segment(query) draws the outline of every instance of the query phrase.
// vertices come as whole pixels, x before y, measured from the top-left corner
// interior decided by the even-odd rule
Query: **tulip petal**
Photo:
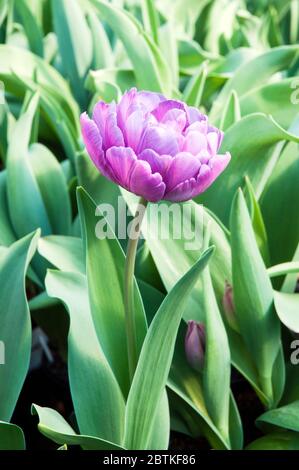
[[[197,131],[191,131],[187,133],[183,146],[183,151],[189,152],[194,155],[196,155],[203,151],[207,149],[207,140],[206,136],[202,133]]]
[[[87,151],[95,165],[101,172],[104,176],[109,177],[109,171],[105,159],[104,152],[102,148],[102,139],[98,128],[95,122],[88,117],[87,113],[83,113],[80,118],[83,139],[86,147]]]
[[[163,198],[165,190],[165,184],[163,183],[161,175],[158,172],[153,174],[150,166],[146,161],[138,160],[136,155],[131,148],[125,147],[113,147],[107,150],[106,156],[107,162],[113,174],[113,180],[126,189],[151,201],[155,202]]]
[[[125,126],[123,130],[125,138],[125,142],[127,146],[131,147],[136,152],[138,147],[139,141],[140,141],[144,126],[144,116],[141,110],[137,110],[128,116]]]
[[[106,160],[111,170],[111,172],[114,176],[114,181],[118,184],[126,188],[129,188],[130,175],[134,165],[137,159],[136,155],[132,149],[128,147],[112,147],[107,150],[106,155]]]
[[[124,146],[124,141],[122,132],[117,124],[117,120],[116,107],[115,103],[107,104],[101,101],[95,105],[93,112],[93,119],[98,127],[103,141],[103,146],[104,150],[112,146]]]
[[[156,152],[150,149],[145,149],[142,153],[138,155],[138,159],[141,160],[147,161],[151,167],[152,173],[160,173],[163,179],[164,179],[165,176],[169,166],[173,158],[169,155],[160,155]]]
[[[180,101],[174,100],[167,100],[163,101],[154,109],[151,112],[156,118],[159,122],[165,122],[164,119],[165,115],[169,113],[170,111],[175,110],[181,110],[185,113],[185,108],[184,104]]]
[[[151,149],[155,151],[160,155],[165,154],[175,156],[179,151],[179,146],[176,134],[174,130],[165,126],[153,125],[152,126],[148,126],[144,133],[139,145],[138,152],[139,153],[146,149]]]
[[[199,174],[197,178],[197,182],[196,187],[192,196],[193,197],[205,191],[216,179],[224,170],[228,164],[231,158],[229,151],[228,153],[221,155],[217,155],[209,159],[208,165],[203,165],[201,166]]]
[[[131,174],[130,185],[130,191],[134,192],[134,193],[143,197],[147,200],[152,202],[156,202],[162,199],[164,195],[166,186],[162,179],[161,175],[158,173],[153,174],[150,165],[146,161],[138,160],[135,165],[133,169]]]
[[[175,187],[179,184],[194,177],[194,179],[197,175],[201,166],[201,161],[190,153],[185,152],[181,152],[176,155],[172,160],[170,164],[166,175],[164,179],[167,187],[167,192],[171,191]]]
[[[194,191],[194,189],[196,185],[196,181],[195,177],[185,181],[179,184],[174,188],[170,191],[165,193],[164,198],[166,200],[173,202],[179,202],[186,201],[192,198],[192,195]]]

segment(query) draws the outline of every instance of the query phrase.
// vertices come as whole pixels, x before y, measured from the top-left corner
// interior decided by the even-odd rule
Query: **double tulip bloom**
[[[156,202],[163,199],[176,202],[189,200],[206,190],[226,167],[230,159],[230,153],[218,154],[223,136],[222,131],[208,124],[208,118],[196,109],[176,100],[168,100],[161,94],[144,91],[139,92],[134,88],[125,93],[118,104],[98,102],[94,108],[91,120],[85,112],[81,116],[81,124],[83,137],[87,150],[95,165],[106,178],[151,202]]]

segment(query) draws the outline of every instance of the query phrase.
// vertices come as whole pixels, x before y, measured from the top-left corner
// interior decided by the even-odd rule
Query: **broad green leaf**
[[[0,78],[5,84],[6,91],[12,93],[16,96],[21,97],[24,95],[25,86],[20,83],[18,77],[24,80],[36,81],[38,86],[42,88],[46,87],[57,100],[61,108],[65,110],[75,129],[79,132],[78,113],[78,107],[71,93],[67,83],[59,73],[42,59],[28,51],[20,48],[7,45],[0,44]]]
[[[82,242],[81,238],[60,236],[53,235],[39,239],[38,248],[39,253],[53,265],[59,269],[64,271],[85,274],[84,254]]]
[[[4,170],[0,172],[0,244],[8,246],[16,240],[16,236],[13,229],[9,214],[8,204],[7,197],[7,171]]]
[[[268,244],[267,235],[262,214],[261,211],[260,206],[256,198],[253,188],[249,179],[246,175],[245,177],[245,190],[244,194],[249,210],[252,224],[258,246],[261,253],[264,261],[266,265],[269,265],[270,259]]]
[[[173,415],[174,402],[173,394],[177,395],[175,401],[179,403],[176,409],[180,414],[183,407],[189,417],[190,411],[194,416],[194,437],[200,433],[204,434],[214,448],[219,449],[241,449],[243,444],[242,426],[238,412],[231,393],[230,406],[229,426],[230,434],[229,442],[223,438],[213,423],[207,411],[203,394],[201,382],[197,372],[188,364],[185,353],[185,347],[184,343],[186,330],[186,325],[181,323],[177,336],[175,350],[167,384],[169,394],[170,389],[170,400]],[[143,300],[147,314],[148,321],[151,322],[155,314],[165,297],[161,292],[141,280],[139,284]],[[180,402],[184,400],[184,405]],[[189,424],[191,419],[188,419]]]
[[[91,32],[90,31],[82,9],[79,3],[74,0],[59,0],[61,1],[51,0],[54,29],[58,40],[59,50],[62,60],[63,67],[70,82],[74,95],[82,106],[86,105],[86,92],[84,89],[83,84],[88,70],[91,65],[93,52]]]
[[[229,80],[214,103],[210,116],[211,120],[217,121],[217,117],[221,111],[229,94],[234,89],[240,98],[251,89],[265,81],[271,78],[271,76],[280,71],[289,68],[291,63],[295,60],[298,55],[299,48],[297,46],[282,46],[269,50],[241,66],[230,81]]]
[[[229,151],[232,157],[230,163],[226,169],[206,192],[196,199],[211,210],[226,224],[228,223],[231,204],[234,195],[238,187],[242,185],[243,179],[245,174],[248,176],[252,184],[257,198],[259,198],[278,158],[280,153],[273,152],[273,145],[282,140],[289,140],[298,142],[298,137],[289,133],[283,129],[271,118],[259,113],[246,116],[229,128],[226,133],[221,148],[221,153]],[[266,229],[267,223],[265,219]]]
[[[76,434],[72,428],[58,412],[50,408],[39,406],[33,403],[32,408],[32,414],[37,414],[39,418],[38,428],[41,433],[56,443],[62,445],[66,444],[71,445],[79,445],[86,450],[122,450],[122,448],[111,442],[106,441],[102,439],[86,435],[82,435]]]
[[[223,227],[212,214],[193,202],[182,205],[172,205],[168,213],[169,204],[164,202],[154,206],[154,210],[158,210],[157,215],[151,216],[151,204],[147,210],[147,218],[143,224],[143,232],[159,273],[168,293],[178,281],[192,266],[200,254],[202,247],[202,232],[210,223],[211,242],[215,245],[216,249],[209,265],[218,304],[221,307],[225,286],[225,281],[231,282],[231,252],[227,234]],[[240,336],[232,330],[226,322],[226,326],[228,330],[232,361],[233,365],[239,370],[258,392],[259,396],[263,396],[258,383],[257,373],[253,362]],[[200,322],[204,321],[203,296],[204,286],[200,278],[187,302],[183,316],[185,321],[192,319]],[[136,211],[137,198],[126,191],[122,190],[123,195],[127,202],[132,213]],[[186,231],[179,237],[175,237],[173,220],[179,221],[179,227],[185,227]]]
[[[17,425],[1,421],[0,422],[0,451],[7,450],[25,450],[25,440],[23,432],[21,428]]]
[[[284,428],[292,431],[299,432],[299,400],[285,406],[272,410],[266,412],[257,418],[257,423],[260,427],[264,428],[264,425],[274,427]]]
[[[171,91],[171,77],[170,72],[162,55],[159,49],[152,40],[145,32],[140,23],[132,16],[124,10],[102,1],[98,0],[91,0],[92,4],[96,7],[100,14],[102,19],[106,21],[122,42],[125,48],[129,58],[133,65],[138,87],[142,89],[146,89],[154,91],[161,91],[170,97]]]
[[[298,113],[298,108],[292,101],[292,84],[294,80],[293,78],[287,78],[277,82],[268,84],[257,87],[242,96],[240,103],[241,112],[242,116],[257,112],[262,112],[266,114],[271,114],[275,121],[284,128],[288,128]]]
[[[231,126],[240,120],[241,116],[240,107],[240,105],[237,93],[233,90],[232,90],[228,98],[222,114],[220,125],[220,129],[224,131],[225,131]]]
[[[297,433],[285,432],[278,433],[274,433],[260,438],[254,441],[247,446],[246,449],[247,450],[299,450],[299,438]]]
[[[155,7],[155,0],[141,0],[142,19],[146,31],[153,39],[158,46],[159,42],[159,18],[158,13]]]
[[[68,339],[68,367],[70,386],[77,421],[81,433],[120,444],[122,438],[125,403],[118,384],[98,341],[91,314],[89,304],[86,278],[82,274],[57,271],[48,271],[46,281],[47,295],[59,298],[67,307],[70,317],[70,327]]]
[[[271,258],[271,264],[277,264],[292,260],[299,241],[299,221],[297,215],[297,209],[299,202],[299,190],[298,186],[299,170],[299,155],[298,146],[294,143],[289,143],[285,148],[280,157],[269,180],[261,199],[261,207],[267,231]],[[290,231],[290,221],[292,221],[292,228]]]
[[[281,291],[289,293],[293,293],[295,290],[297,286],[298,277],[298,273],[297,272],[295,273],[289,273],[285,278],[281,288]],[[293,262],[299,262],[299,242],[298,245],[292,259]]]
[[[38,56],[43,57],[43,37],[41,29],[37,21],[35,14],[33,14],[28,6],[24,0],[19,0],[16,2],[14,2],[17,14],[20,16],[23,27],[27,36],[31,51]]]
[[[282,323],[293,332],[299,333],[299,294],[274,291],[274,298],[275,308],[278,316]]]
[[[91,10],[88,14],[87,19],[90,29],[92,38],[93,46],[93,52],[92,67],[94,70],[108,68],[113,66],[113,52],[106,32],[101,22],[95,13]]]
[[[0,283],[1,287],[0,310],[0,324],[1,340],[4,344],[5,364],[0,366],[0,419],[6,421],[10,420],[13,412],[29,367],[31,348],[31,323],[29,310],[26,297],[25,286],[25,277],[28,266],[36,249],[39,232],[31,234],[12,244],[0,258]]]
[[[203,388],[206,405],[209,415],[225,441],[229,442],[229,412],[230,390],[230,351],[226,331],[218,307],[212,283],[209,267],[207,266],[203,271],[201,275],[204,287],[203,292],[203,301],[205,316],[205,323],[206,341],[203,376]]]
[[[40,227],[43,235],[51,234],[51,229],[49,220],[43,200],[31,167],[28,155],[28,146],[30,137],[33,118],[38,104],[38,94],[32,98],[27,110],[19,119],[16,124],[10,137],[7,161],[7,192],[9,211],[13,226],[16,233],[19,237],[23,236]]]
[[[114,97],[117,96],[116,92],[119,93],[119,91],[124,92],[128,89],[136,86],[136,82],[133,69],[131,68],[123,68],[111,67],[103,69],[100,70],[90,71],[87,77],[85,84],[86,88],[104,98],[110,93],[111,94],[113,89]]]
[[[206,80],[208,71],[207,68],[207,62],[203,62],[197,74],[190,78],[184,90],[183,96],[184,100],[189,106],[193,106],[198,107],[200,106]]]
[[[99,341],[125,396],[128,392],[129,384],[126,339],[125,331],[124,288],[124,278],[125,256],[117,239],[107,221],[88,194],[82,188],[78,188],[78,205],[86,253],[86,268],[90,305],[92,315]],[[141,350],[147,327],[142,301],[136,283],[135,285],[135,317],[137,337],[137,352]],[[106,227],[109,235],[101,238],[97,236],[101,228]]]
[[[242,191],[238,190],[232,205],[230,226],[231,230],[232,264],[234,299],[237,320],[244,340],[255,362],[259,375],[260,386],[267,397],[268,405],[272,406],[274,394],[272,380],[273,367],[280,348],[280,331],[279,322],[275,316],[274,309],[274,303],[272,286],[256,242],[248,211]]]
[[[180,72],[192,76],[196,74],[204,61],[210,60],[213,61],[220,59],[218,55],[212,54],[202,49],[200,45],[196,42],[191,40],[182,39],[178,41],[179,63]]]
[[[66,235],[70,233],[71,227],[71,208],[67,185],[60,165],[53,154],[44,146],[40,144],[33,144],[29,150],[29,160],[43,200],[51,227],[53,234],[62,234]]]
[[[150,326],[143,344],[137,367],[130,390],[126,407],[125,432],[124,443],[126,448],[133,449],[148,449],[149,440],[160,399],[165,386],[170,368],[180,321],[182,317],[186,299],[192,290],[200,272],[208,262],[213,250],[211,247],[201,257],[198,261],[176,285],[164,300]]]
[[[176,98],[180,98],[180,94],[177,89],[179,85],[179,73],[178,50],[178,43],[177,39],[176,32],[172,23],[168,21],[161,26],[159,30],[160,45],[161,51],[164,57],[166,62],[172,78],[173,88],[171,97]]]
[[[204,45],[205,48],[210,51],[216,53],[220,52],[220,48],[219,45],[221,36],[223,35],[228,38],[232,37],[236,14],[239,7],[239,0],[223,0],[220,2],[218,1],[209,3],[211,4],[207,20],[207,27]],[[221,21],[219,21],[219,17],[221,17]]]
[[[28,302],[29,306],[31,312],[37,310],[39,310],[53,306],[57,306],[58,304],[58,300],[51,297],[49,297],[46,291],[44,291],[34,297]]]
[[[299,274],[299,264],[298,260],[293,262],[289,262],[283,263],[273,266],[272,266],[267,270],[270,277],[277,277],[288,274],[295,273]]]

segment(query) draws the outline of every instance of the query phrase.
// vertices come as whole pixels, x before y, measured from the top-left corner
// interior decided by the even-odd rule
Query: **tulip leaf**
[[[147,33],[151,35],[154,41],[158,46],[159,42],[159,19],[158,14],[155,8],[154,1],[155,0],[142,0],[141,3],[142,14],[142,18],[145,29]]]
[[[27,236],[12,244],[4,253],[0,258],[0,282],[1,288],[0,309],[1,313],[0,318],[1,345],[4,345],[4,357],[5,363],[0,366],[0,419],[4,421],[10,420],[29,367],[30,356],[31,352],[31,320],[25,292],[25,279],[27,268],[36,249],[39,232]],[[13,332],[14,341],[11,341],[12,333]]]
[[[96,205],[86,192],[80,187],[77,194],[79,210],[86,253],[86,269],[91,312],[97,333],[105,354],[115,374],[125,396],[128,392],[129,383],[125,329],[125,316],[123,291],[124,279],[125,256],[114,233],[108,222],[100,211],[96,210]],[[142,301],[136,283],[135,285],[135,317],[137,337],[137,351],[141,350],[147,327]],[[97,224],[108,227],[111,237],[97,238]],[[110,296],[113,295],[113,303]]]
[[[18,0],[15,4],[16,11],[20,17],[23,26],[27,36],[31,51],[38,56],[43,57],[43,37],[41,29],[37,21],[36,16],[32,13],[30,9],[24,0]]]
[[[67,185],[60,165],[53,154],[44,146],[40,144],[33,144],[29,150],[29,160],[41,194],[43,199],[51,228],[53,233],[60,234],[69,234],[71,226],[71,208]],[[59,206],[59,212],[57,209]]]
[[[248,177],[245,175],[245,190],[244,195],[247,201],[251,218],[252,224],[259,249],[262,255],[264,261],[266,265],[269,265],[270,259],[267,235],[262,214],[259,203],[256,198],[252,185]]]
[[[206,192],[195,199],[203,204],[216,214],[225,224],[228,224],[230,209],[234,195],[238,187],[242,185],[244,175],[248,176],[252,184],[257,199],[259,198],[278,159],[279,153],[273,151],[273,146],[280,141],[285,140],[299,142],[299,138],[281,128],[272,118],[260,113],[256,113],[244,117],[228,129],[225,135],[220,151],[222,153],[229,151],[232,157],[230,163],[226,169]],[[265,220],[266,227],[267,229],[267,221]]]
[[[6,246],[12,244],[16,240],[16,236],[13,229],[9,214],[8,204],[7,197],[7,172],[8,171],[4,170],[0,172],[0,244]]]
[[[274,302],[272,286],[256,242],[248,211],[242,191],[238,190],[232,206],[230,227],[231,231],[232,263],[234,298],[237,320],[241,333],[249,351],[254,359],[259,375],[260,386],[267,397],[269,406],[273,404],[274,394],[272,380],[273,367],[281,346],[279,322],[274,312]]]
[[[208,262],[213,251],[211,247],[206,251],[189,271],[180,280],[164,300],[150,326],[143,344],[137,367],[130,390],[126,407],[125,430],[124,444],[127,449],[147,449],[158,406],[166,383],[172,359],[179,324],[182,317],[186,299],[192,290],[200,272]]]
[[[90,311],[87,288],[86,279],[82,274],[57,271],[48,271],[46,279],[46,288],[49,296],[59,298],[67,307],[70,317],[70,328],[68,338],[68,366],[70,386],[78,425],[81,433],[117,443],[121,442],[123,430],[123,424],[125,404],[118,384],[116,380],[98,341]]]
[[[229,93],[234,89],[240,98],[251,89],[253,89],[263,81],[267,80],[277,72],[289,68],[291,63],[295,60],[298,55],[299,48],[297,46],[283,46],[274,48],[259,55],[241,66],[227,83],[217,98],[213,105],[210,116],[212,120],[216,118],[222,110]]]
[[[0,450],[25,450],[25,440],[23,432],[21,428],[17,425],[1,421],[0,422]]]
[[[76,434],[72,428],[58,412],[50,408],[39,406],[33,403],[32,408],[32,414],[37,414],[39,418],[38,428],[41,433],[56,443],[62,445],[66,444],[71,445],[79,445],[86,450],[122,450],[122,447],[110,442],[92,436]]]
[[[194,76],[190,78],[184,90],[183,96],[184,100],[189,106],[193,106],[198,107],[201,103],[204,88],[208,72],[207,65],[207,61],[203,62],[198,72]]]
[[[235,123],[240,120],[241,116],[240,107],[238,96],[234,89],[232,90],[228,98],[222,114],[220,125],[220,129],[224,131],[225,131],[231,126]]]
[[[299,437],[297,433],[291,432],[280,432],[278,433],[269,434],[258,439],[249,444],[246,448],[246,450],[263,450],[261,451],[270,450],[299,450]]]
[[[282,323],[288,328],[295,333],[299,333],[299,294],[274,291],[274,296],[275,308],[278,316]]]
[[[293,261],[289,262],[283,263],[273,266],[272,266],[267,270],[270,277],[277,277],[288,274],[294,273],[298,274],[299,272],[299,261]]]
[[[240,103],[241,111],[242,116],[257,112],[262,112],[266,114],[271,114],[275,121],[284,128],[288,128],[298,113],[298,110],[292,101],[291,96],[291,88],[294,78],[288,78],[277,82],[264,85],[249,91],[249,92],[242,96]]]
[[[284,428],[292,431],[299,432],[299,400],[289,404],[266,412],[257,418],[257,425],[262,428],[266,426],[267,428],[272,427]]]
[[[226,331],[218,307],[208,265],[201,274],[204,287],[203,294],[203,299],[205,315],[206,346],[205,351],[203,379],[203,389],[208,412],[215,425],[225,440],[229,442],[229,413],[230,391],[230,351]]]
[[[66,82],[62,76],[51,66],[46,61],[26,50],[6,44],[0,44],[0,78],[5,84],[6,91],[11,93],[21,98],[27,89],[27,85],[20,83],[20,78],[25,80],[34,81],[39,85],[39,91],[43,94],[45,89],[55,97],[62,109],[65,110],[75,129],[79,130],[78,119],[78,106],[74,99]]]
[[[168,203],[163,202],[156,206],[158,212],[156,216],[151,217],[150,206],[147,212],[147,221],[143,225],[143,232],[159,273],[168,293],[178,281],[194,263],[202,248],[202,231],[210,224],[211,242],[215,245],[216,249],[209,265],[218,305],[221,305],[225,287],[225,281],[231,282],[231,251],[226,230],[211,213],[193,202],[188,202],[187,205],[170,206],[170,212],[168,212]],[[227,324],[232,360],[233,365],[239,370],[258,392],[260,397],[264,397],[258,382],[257,373],[252,359],[247,351],[240,335],[234,332]],[[200,278],[198,282],[186,303],[183,317],[185,321],[191,320],[204,321],[203,294],[204,287]],[[171,224],[172,216],[172,210],[177,211],[176,218],[179,223],[179,227],[183,226],[188,228],[181,238],[175,237],[174,228]],[[122,191],[132,213],[136,210],[137,198],[123,190]],[[161,234],[169,234],[166,238]]]
[[[299,190],[298,186],[299,170],[299,157],[298,146],[294,143],[289,143],[285,148],[280,157],[270,177],[267,185],[261,198],[261,207],[268,235],[269,246],[272,264],[278,264],[292,259],[298,244],[299,236],[299,223],[297,215],[297,209],[299,202]],[[290,230],[290,221],[292,221],[292,229]],[[283,189],[283,198],[282,195],[282,187]]]
[[[40,227],[44,236],[51,233],[50,223],[42,197],[31,167],[28,155],[28,147],[34,115],[38,104],[38,95],[35,95],[30,102],[27,110],[18,120],[10,137],[7,161],[7,191],[8,203],[10,215],[15,232],[20,237],[25,235]]]
[[[86,92],[83,85],[87,72],[91,66],[93,50],[91,33],[86,20],[82,9],[79,3],[74,0],[60,0],[59,2],[52,0],[51,2],[54,28],[58,41],[59,50],[65,71],[70,81],[74,95],[82,106],[86,104]]]
[[[139,88],[162,92],[170,96],[172,84],[170,72],[162,55],[159,49],[153,41],[145,32],[141,24],[131,15],[124,10],[105,2],[98,0],[90,0],[100,13],[102,19],[106,21],[122,42],[133,65],[137,83]]]
[[[75,272],[85,274],[84,254],[83,249],[82,240],[76,237],[51,235],[40,239],[38,245],[38,249],[39,253],[53,265],[62,271]]]

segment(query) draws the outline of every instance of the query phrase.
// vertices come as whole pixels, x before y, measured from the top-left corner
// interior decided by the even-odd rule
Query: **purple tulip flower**
[[[230,159],[230,153],[218,154],[223,136],[222,131],[208,124],[208,118],[196,109],[176,100],[168,100],[161,94],[145,91],[138,91],[134,88],[125,93],[118,104],[113,103],[109,104],[101,101],[96,103],[91,120],[85,112],[81,116],[82,133],[87,150],[95,165],[106,178],[151,202],[156,202],[163,199],[175,202],[189,200],[206,190],[226,167]]]
[[[205,333],[205,328],[203,323],[195,322],[197,321],[189,320],[188,323],[187,331],[185,339],[185,351],[187,359],[189,363],[194,369],[198,371],[202,371],[204,363],[205,347],[206,340]]]

